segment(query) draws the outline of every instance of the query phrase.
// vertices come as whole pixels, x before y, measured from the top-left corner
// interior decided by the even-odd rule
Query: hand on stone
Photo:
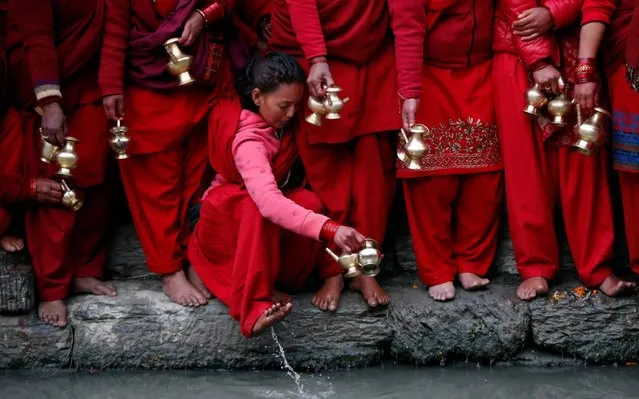
[[[103,107],[105,111],[107,118],[114,121],[124,116],[124,96],[121,94],[117,94],[103,97]]]
[[[307,79],[307,84],[310,92],[312,96],[317,97],[321,97],[325,95],[325,88],[330,87],[334,85],[334,81],[331,74],[330,69],[327,63],[323,62],[319,62],[312,65],[309,72]]]
[[[403,101],[402,110],[402,119],[403,129],[406,131],[415,126],[416,121],[416,113],[419,107],[420,103],[419,99],[407,99]]]
[[[352,253],[360,250],[364,244],[365,238],[361,233],[352,228],[344,226],[340,226],[337,230],[335,234],[334,241],[341,249],[348,253]]]
[[[199,36],[205,24],[204,17],[198,12],[194,11],[186,22],[184,28],[182,35],[179,40],[179,44],[186,46],[191,46],[196,40]]]
[[[525,41],[529,41],[534,39],[545,33],[553,27],[553,18],[549,10],[544,7],[536,7],[526,10],[518,16],[518,20],[513,23],[512,26],[515,34],[520,37]]]
[[[55,103],[48,104],[42,107],[43,111],[42,118],[42,134],[46,141],[59,147],[64,145],[68,131],[66,117],[59,104],[60,103],[54,102]]]
[[[61,201],[64,193],[62,186],[59,182],[46,178],[37,178],[36,181],[36,197],[35,199],[39,202],[47,204],[59,204]]]

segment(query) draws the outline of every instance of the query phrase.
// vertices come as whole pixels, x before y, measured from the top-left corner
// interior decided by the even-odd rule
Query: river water
[[[639,398],[639,367],[583,367],[547,369],[541,368],[433,367],[386,366],[348,371],[320,373],[300,373],[301,390],[286,372],[269,371],[253,372],[186,371],[103,371],[98,373],[67,371],[0,371],[0,399],[72,398],[83,399],[125,399],[132,398],[175,399],[297,398],[310,399],[339,398],[422,398],[463,399],[504,398],[551,399],[556,398],[595,399]]]

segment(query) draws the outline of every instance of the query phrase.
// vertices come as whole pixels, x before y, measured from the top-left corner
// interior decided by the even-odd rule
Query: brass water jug
[[[341,119],[339,112],[344,108],[344,106],[349,100],[349,98],[340,99],[339,94],[342,90],[339,86],[333,86],[326,89],[327,90],[326,98],[323,103],[324,107],[327,112],[325,118],[331,120]]]
[[[192,57],[182,52],[179,46],[179,38],[172,38],[165,42],[164,46],[170,58],[170,62],[167,63],[166,68],[171,74],[178,77],[180,87],[188,86],[196,82],[195,81],[190,74],[189,70],[192,64]]]
[[[61,180],[61,182],[64,192],[62,199],[62,204],[67,207],[74,211],[78,211],[83,205],[83,201],[78,198],[76,193],[69,187],[65,180]]]
[[[112,135],[109,141],[110,146],[112,150],[116,153],[116,159],[121,160],[128,158],[127,151],[130,139],[126,134],[128,132],[128,128],[122,124],[122,118],[118,118],[116,121],[116,126],[111,128],[110,131]]]
[[[536,82],[532,87],[527,90],[525,94],[527,105],[523,112],[529,114],[533,116],[538,117],[542,108],[548,103],[548,98],[540,87]]]
[[[312,113],[304,119],[308,122],[313,125],[318,126],[322,126],[322,118],[326,116],[328,112],[324,106],[323,102],[312,96],[309,96],[308,99],[307,104]]]
[[[426,146],[424,142],[424,136],[428,137],[430,134],[430,130],[425,126],[421,124],[416,124],[414,127],[410,128],[410,136],[406,135],[406,132],[402,129],[400,132],[405,143],[403,147],[408,163],[404,162],[407,168],[413,170],[421,170],[421,159],[426,151]]]
[[[551,124],[561,127],[566,127],[566,118],[572,109],[573,103],[567,94],[567,87],[564,83],[560,77],[559,83],[563,88],[561,93],[556,97],[548,102],[547,107],[548,112],[552,117]]]
[[[72,178],[72,170],[76,168],[79,158],[75,148],[77,143],[79,143],[79,140],[73,137],[66,137],[65,145],[57,152],[56,156],[56,160],[60,168],[57,173],[57,176],[64,178]]]
[[[332,251],[328,248],[326,248],[327,253],[345,270],[345,278],[353,278],[361,275],[362,273],[359,266],[358,259],[358,254],[354,253],[350,254],[345,254],[338,256]]]
[[[358,252],[358,261],[360,268],[362,274],[368,276],[374,276],[378,275],[381,269],[380,267],[383,257],[383,255],[379,249],[379,244],[375,240],[367,238],[364,243],[364,248]]]
[[[600,107],[595,107],[594,112],[587,120],[579,125],[577,129],[577,133],[579,137],[579,141],[574,145],[580,153],[587,155],[593,155],[596,149],[604,144],[606,136],[606,122],[607,118],[612,118],[610,112]]]
[[[41,135],[42,147],[40,160],[43,162],[48,164],[55,160],[58,152],[61,148],[47,141],[43,135]]]

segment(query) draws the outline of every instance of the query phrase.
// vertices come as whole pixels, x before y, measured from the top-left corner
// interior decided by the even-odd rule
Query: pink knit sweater
[[[268,125],[261,116],[247,110],[242,110],[238,131],[234,140],[232,150],[235,164],[242,177],[248,193],[257,206],[263,217],[280,226],[293,232],[316,240],[320,240],[320,232],[323,226],[329,218],[300,206],[285,196],[279,188],[271,167],[271,161],[278,153],[280,146],[280,141],[276,136],[274,128]],[[219,173],[212,184],[212,188],[227,182]],[[214,192],[209,191],[204,195],[215,195]]]

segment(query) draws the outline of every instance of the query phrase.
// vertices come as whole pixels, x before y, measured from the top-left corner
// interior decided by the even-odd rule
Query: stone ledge
[[[309,293],[294,298],[295,309],[290,318],[275,328],[291,365],[300,370],[337,369],[375,365],[386,359],[412,364],[446,363],[458,360],[504,365],[554,366],[589,362],[606,363],[633,361],[639,358],[639,322],[637,314],[637,298],[613,300],[595,295],[585,300],[568,298],[557,302],[543,299],[527,304],[514,299],[515,285],[508,281],[498,281],[488,290],[476,294],[459,291],[456,301],[443,304],[435,303],[414,279],[404,277],[385,282],[393,303],[386,309],[370,311],[355,293],[346,293],[340,310],[333,315],[312,308]],[[39,323],[34,315],[0,317],[0,368],[34,368],[53,367],[162,369],[167,368],[255,369],[280,369],[278,350],[269,333],[253,340],[246,340],[240,335],[237,323],[228,316],[226,307],[214,299],[206,308],[188,309],[171,303],[161,291],[160,281],[117,281],[120,296],[116,298],[82,296],[73,298],[69,305],[71,325],[62,331]]]

